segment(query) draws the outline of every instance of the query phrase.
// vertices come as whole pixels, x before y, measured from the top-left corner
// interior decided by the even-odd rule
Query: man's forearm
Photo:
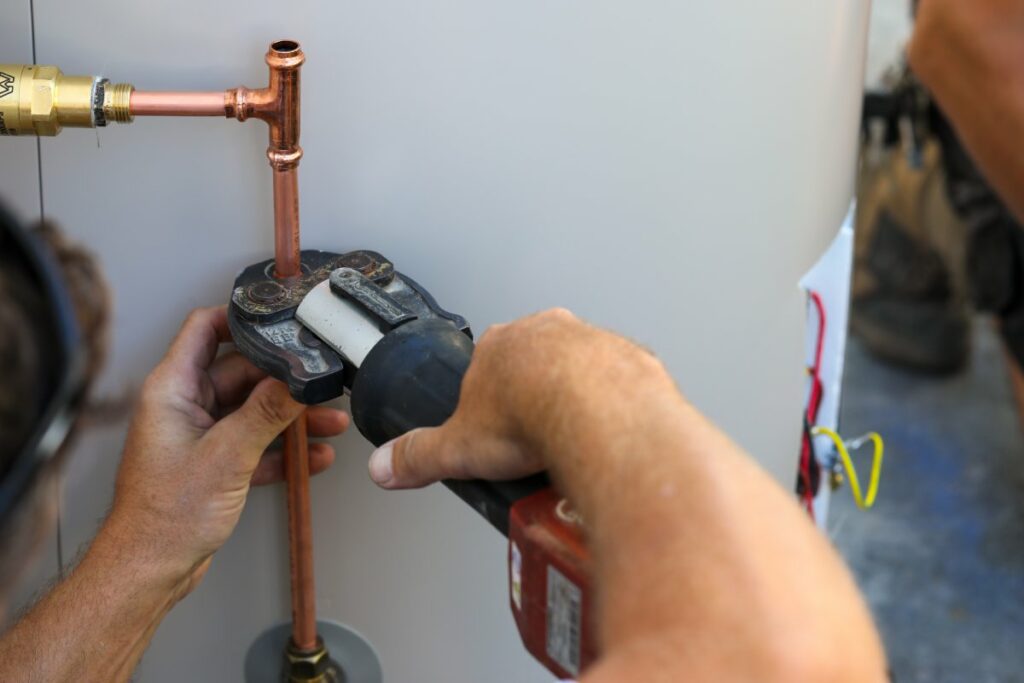
[[[124,681],[129,679],[158,625],[185,589],[177,574],[134,554],[127,528],[108,520],[75,570],[23,617],[0,641],[0,680],[13,682],[26,681],[64,682],[69,681]]]
[[[1024,5],[1013,0],[922,0],[909,52],[911,67],[932,93],[983,173],[1020,221],[1024,222],[1024,138],[1024,26]]]
[[[868,683],[886,680],[884,653],[866,608],[842,562],[788,493],[684,400],[660,362],[631,342],[583,323],[564,310],[552,310],[487,330],[462,383],[459,408],[443,426],[416,430],[376,450],[369,461],[370,477],[385,489],[413,488],[448,478],[508,479],[547,469],[558,487],[582,514],[598,601],[596,622],[601,657],[583,677],[583,683],[610,683],[618,681],[818,681]]]
[[[621,370],[633,380],[610,401],[600,386],[606,379],[582,373],[571,414],[551,424],[554,476],[586,520],[600,600],[599,630],[606,657],[586,681],[620,680],[619,662],[626,662],[631,676],[637,676],[637,662],[647,660],[658,674],[687,674],[691,680],[721,680],[726,671],[737,680],[813,680],[864,681],[885,680],[884,654],[866,609],[839,558],[786,493],[679,395],[667,374],[652,359],[637,358]]]

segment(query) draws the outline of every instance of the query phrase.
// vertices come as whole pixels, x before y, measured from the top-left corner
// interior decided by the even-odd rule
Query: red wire
[[[818,313],[819,325],[813,366],[809,370],[811,377],[811,386],[806,413],[807,423],[812,426],[816,423],[817,415],[824,394],[824,390],[820,375],[826,327],[826,318],[825,309],[821,298],[817,292],[809,290],[809,295]],[[803,481],[803,502],[809,514],[814,518],[814,511],[813,504],[814,496],[811,484],[811,464],[812,450],[809,436],[805,433],[802,440],[800,459],[800,470]]]
[[[817,309],[820,321],[815,358],[815,363],[813,367],[813,371],[816,376],[819,373],[821,364],[826,325],[826,316],[823,303],[818,293],[813,291],[808,292]]]

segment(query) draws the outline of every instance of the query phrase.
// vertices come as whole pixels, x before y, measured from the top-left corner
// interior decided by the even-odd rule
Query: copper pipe
[[[310,651],[317,647],[314,580],[312,553],[313,546],[309,486],[308,442],[305,416],[303,414],[284,432],[285,465],[288,500],[290,562],[293,631],[292,638],[295,647],[301,651]]]
[[[228,92],[157,92],[135,91],[130,96],[129,107],[131,115],[140,116],[229,116]]]
[[[229,93],[228,111],[241,121],[254,117],[268,122],[270,137],[267,156],[273,171],[273,184],[275,239],[275,276],[283,278],[301,275],[301,257],[297,168],[303,152],[298,144],[300,129],[300,89],[299,70],[305,57],[295,41],[279,41],[272,44],[265,57],[270,70],[269,87],[255,91],[240,87]],[[299,651],[312,651],[317,645],[312,529],[309,487],[308,446],[305,417],[301,416],[285,433],[285,450],[289,527],[292,604],[292,642]]]
[[[297,168],[293,167],[283,170],[273,169],[273,185],[275,236],[275,269],[277,277],[291,277],[299,274],[301,270]]]
[[[304,53],[295,41],[282,40],[272,44],[264,58],[270,70],[268,87],[257,90],[240,87],[227,91],[227,113],[242,122],[252,117],[264,120],[269,126],[268,160],[274,171],[275,236],[275,276],[284,278],[296,276],[301,272],[298,209],[297,168],[303,152],[299,145],[300,125],[300,68],[304,61]]]
[[[269,129],[268,159],[273,171],[273,187],[275,234],[275,275],[283,279],[301,274],[299,211],[297,168],[303,152],[299,145],[300,123],[300,68],[304,61],[304,55],[297,41],[282,40],[272,44],[264,57],[269,69],[269,86],[259,89],[239,87],[220,93],[184,92],[132,92],[129,101],[130,114],[139,115],[202,116],[222,115],[244,121],[254,118],[266,121]],[[310,496],[309,491],[308,444],[305,416],[301,416],[284,433],[285,468],[287,484],[291,589],[294,646],[302,652],[317,648]]]
[[[295,41],[279,41],[272,44],[265,57],[270,71],[268,88],[253,91],[243,87],[228,92],[228,112],[242,122],[251,117],[267,121],[269,128],[268,160],[273,170],[274,223],[275,227],[275,276],[283,278],[299,276],[301,272],[299,209],[297,168],[303,152],[299,146],[300,92],[299,70],[305,57]],[[285,450],[289,529],[292,606],[292,642],[299,651],[312,651],[317,645],[311,513],[309,488],[308,445],[305,416],[301,416],[285,433]]]

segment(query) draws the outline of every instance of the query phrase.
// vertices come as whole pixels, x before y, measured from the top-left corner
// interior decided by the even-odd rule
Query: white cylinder
[[[356,368],[361,367],[364,359],[383,336],[377,325],[362,309],[343,299],[332,291],[329,280],[324,280],[310,290],[296,310],[296,319]]]
[[[212,89],[265,83],[264,51],[273,38],[295,38],[304,48],[301,210],[304,245],[336,252],[363,247],[380,251],[481,332],[487,325],[558,305],[646,344],[663,358],[685,393],[789,488],[795,481],[804,386],[804,297],[796,284],[838,229],[852,197],[868,0],[735,0],[731,2],[629,2],[602,0],[299,2],[244,0],[131,3],[97,0],[90,3],[36,3],[35,27],[40,59],[74,73],[102,72],[146,89]],[[272,255],[270,176],[263,156],[267,132],[260,122],[153,119],[98,132],[70,131],[42,146],[45,212],[99,252],[117,295],[113,349],[100,392],[111,395],[141,383],[190,307],[226,302],[237,270]],[[552,678],[523,652],[509,612],[503,539],[450,493],[438,487],[418,493],[376,491],[365,473],[368,445],[353,431],[336,442],[339,459],[312,487],[319,613],[363,632],[380,653],[387,681],[546,683]],[[283,491],[277,488],[255,491],[237,533],[220,552],[202,586],[170,614],[142,663],[142,681],[239,680],[244,651],[259,632],[289,615]],[[73,557],[107,508],[124,424],[86,435],[72,456],[62,514],[64,557]],[[117,50],[93,37],[108,34],[111,15],[119,18]],[[609,378],[606,397],[613,402],[624,378]],[[115,212],[98,197],[119,187]]]

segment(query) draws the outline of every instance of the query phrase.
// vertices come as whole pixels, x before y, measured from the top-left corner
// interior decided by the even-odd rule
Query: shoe
[[[939,143],[931,138],[919,146],[913,141],[879,156],[877,149],[867,156],[861,170],[856,236],[853,292],[850,323],[852,332],[860,338],[868,350],[879,358],[905,368],[935,374],[955,373],[965,366],[970,352],[970,313],[967,301],[964,262],[965,232],[947,197]]]
[[[948,121],[936,109],[931,126],[944,148],[943,160],[948,195],[955,210],[966,227],[966,269],[971,299],[977,310],[995,314],[1000,320],[1000,332],[1007,347],[1018,363],[1024,365],[1024,229],[983,177],[963,147]]]

